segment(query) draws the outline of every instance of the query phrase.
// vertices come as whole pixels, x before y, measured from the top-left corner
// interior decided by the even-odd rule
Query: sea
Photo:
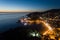
[[[16,23],[20,18],[28,14],[29,13],[24,12],[26,13],[23,12],[19,12],[21,13],[0,13],[0,32],[4,32],[10,30],[8,29],[13,29],[20,26],[20,24]]]

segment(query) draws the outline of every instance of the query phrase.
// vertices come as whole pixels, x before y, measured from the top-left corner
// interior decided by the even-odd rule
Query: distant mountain
[[[32,19],[40,18],[38,17],[43,13],[39,12],[32,12],[32,13],[25,15],[31,18]]]
[[[33,12],[27,15],[28,17],[32,17],[37,18],[40,16],[45,15],[43,16],[50,17],[48,16],[54,17],[60,15],[60,9],[50,9],[52,10],[48,10],[44,12]]]
[[[55,18],[53,17],[60,16],[60,9],[52,9],[44,12],[45,14],[45,16]]]
[[[39,15],[47,13],[51,12],[49,13],[60,13],[60,9],[50,9],[52,10],[48,10],[43,12],[33,12],[29,14],[28,15],[28,16],[33,15]]]
[[[53,12],[51,13],[60,12],[60,9],[53,9],[45,11],[45,13],[48,12]]]

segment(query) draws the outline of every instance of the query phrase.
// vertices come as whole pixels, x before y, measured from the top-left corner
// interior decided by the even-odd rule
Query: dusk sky
[[[32,10],[33,11],[43,11],[51,9],[57,9],[55,8],[59,9],[60,7],[60,0],[0,0],[0,11],[5,11],[9,10],[7,11],[12,10],[10,11],[14,10],[15,12],[15,10],[20,11]]]

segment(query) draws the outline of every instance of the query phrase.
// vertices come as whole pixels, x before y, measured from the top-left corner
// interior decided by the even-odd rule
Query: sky
[[[60,7],[60,0],[0,0],[0,11],[43,11],[51,9],[59,9]]]

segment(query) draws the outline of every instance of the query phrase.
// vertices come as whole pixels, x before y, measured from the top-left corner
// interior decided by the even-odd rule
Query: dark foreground
[[[0,40],[40,40],[40,37],[32,37],[32,36],[29,36],[29,32],[34,31],[35,29],[32,28],[32,29],[27,27],[27,28],[26,27],[20,27],[20,28],[11,29],[5,32],[0,34],[1,37],[0,37]],[[32,30],[33,29],[33,30]]]

